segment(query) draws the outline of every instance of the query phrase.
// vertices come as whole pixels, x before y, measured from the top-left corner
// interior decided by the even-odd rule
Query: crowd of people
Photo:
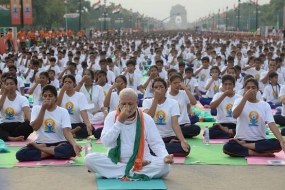
[[[139,179],[146,180],[168,175],[174,156],[187,157],[192,150],[186,138],[194,138],[201,133],[201,128],[197,123],[199,117],[193,108],[197,103],[211,110],[211,114],[216,117],[216,121],[210,129],[209,134],[211,139],[229,139],[221,151],[230,156],[274,156],[274,152],[285,151],[285,141],[281,135],[285,135],[285,128],[279,129],[276,124],[285,127],[285,41],[279,39],[261,38],[256,39],[252,36],[238,36],[234,34],[214,34],[196,35],[189,32],[159,32],[121,36],[86,37],[82,32],[79,38],[73,38],[74,33],[62,30],[60,34],[53,31],[40,32],[37,36],[33,30],[27,34],[22,29],[18,34],[19,49],[16,51],[10,43],[11,35],[7,35],[8,46],[7,52],[1,55],[1,91],[0,106],[1,110],[0,139],[7,141],[25,141],[32,132],[36,130],[36,140],[16,152],[16,158],[20,161],[34,161],[49,157],[66,158],[80,155],[81,148],[74,139],[81,139],[93,136],[98,139],[109,149],[108,154],[91,153],[85,157],[85,164],[90,171],[99,173],[103,176],[109,178]],[[45,34],[54,35],[63,40],[47,40]],[[267,126],[276,138],[266,139]],[[32,95],[33,102],[28,102],[27,95]],[[105,125],[95,130],[93,125]],[[30,39],[30,48],[25,42]],[[42,43],[38,44],[38,38]]]

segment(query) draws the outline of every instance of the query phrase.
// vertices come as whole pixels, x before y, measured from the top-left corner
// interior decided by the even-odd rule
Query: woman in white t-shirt
[[[161,136],[165,143],[166,148],[169,154],[173,154],[175,156],[179,156],[186,157],[190,152],[190,146],[186,140],[185,140],[178,122],[178,119],[180,115],[179,105],[177,101],[166,97],[167,85],[165,81],[161,78],[156,78],[151,86],[154,90],[154,97],[151,99],[145,99],[143,102],[143,110],[154,119],[158,130]]]
[[[63,85],[59,94],[57,102],[57,105],[62,107],[66,109],[68,112],[70,117],[72,129],[76,129],[74,135],[74,137],[81,139],[89,136],[94,134],[94,129],[89,120],[87,115],[88,105],[87,100],[83,93],[74,91],[74,87],[76,86],[76,80],[74,76],[69,74],[63,77]]]
[[[179,73],[175,73],[177,74],[172,75],[169,80],[170,82],[170,89],[169,87],[167,94],[166,92],[166,97],[177,101],[179,106],[180,116],[178,119],[178,122],[181,128],[181,130],[185,138],[190,138],[199,135],[200,133],[201,128],[197,125],[191,124],[190,118],[188,114],[187,107],[189,105],[196,105],[196,102],[197,103],[195,98],[188,89],[185,84],[184,84],[182,75]],[[181,88],[185,90],[180,90]]]
[[[23,141],[27,139],[29,135],[33,132],[33,130],[29,123],[31,115],[30,109],[29,107],[29,103],[26,97],[22,96],[16,92],[17,86],[17,79],[9,75],[2,84],[1,89],[2,94],[0,100],[0,106],[2,123],[0,125],[0,138],[4,141]],[[25,121],[24,119],[25,116]]]
[[[210,139],[226,139],[235,135],[236,123],[236,119],[232,117],[232,109],[234,102],[237,98],[243,97],[237,94],[236,94],[234,89],[236,82],[235,78],[228,74],[222,77],[222,92],[217,92],[219,93],[215,94],[210,104],[211,111],[212,110],[216,110],[217,114],[216,123],[213,124],[213,127],[210,127],[209,131]]]
[[[115,83],[110,87],[109,91],[108,91],[104,101],[104,105],[105,107],[109,107],[109,112],[116,110],[117,107],[119,103],[119,95],[120,91],[127,87],[127,80],[125,76],[124,75],[120,75],[115,78]]]
[[[284,137],[285,135],[285,85],[281,85],[280,94],[279,92],[279,97],[282,103],[282,107],[281,114],[277,114],[277,112],[274,116],[274,119],[276,123],[277,124],[283,127],[281,130],[281,133]]]
[[[44,86],[50,83],[49,79],[49,75],[48,72],[41,72],[38,79],[36,80],[34,84],[27,92],[27,94],[31,95],[32,93],[33,97],[33,105],[42,105],[43,100],[42,95],[42,90]]]
[[[263,95],[262,95],[265,102],[269,103],[269,104],[272,109],[274,109],[280,106],[282,106],[282,104],[278,94],[280,93],[281,86],[280,85],[278,82],[278,74],[275,72],[273,72],[269,74],[269,84],[266,85],[263,91]]]
[[[43,104],[34,106],[32,110],[31,121],[31,125],[36,132],[36,138],[35,142],[32,142],[18,151],[16,154],[16,158],[20,161],[36,161],[51,157],[57,159],[67,159],[76,156],[80,156],[81,146],[78,145],[73,138],[71,131],[71,127],[70,118],[67,110],[61,107],[57,106],[57,91],[55,87],[51,85],[46,85],[43,89]]]
[[[83,93],[87,99],[88,105],[88,109],[87,111],[89,120],[91,124],[103,124],[104,120],[108,113],[107,109],[105,108],[103,104],[105,96],[102,87],[93,83],[95,79],[95,75],[93,71],[88,69],[86,69],[83,74],[83,78],[82,78],[81,82],[79,82],[75,89],[75,90]]]
[[[285,141],[282,136],[274,121],[273,115],[270,107],[268,103],[261,101],[256,98],[256,94],[259,90],[258,83],[255,79],[251,78],[245,81],[245,89],[243,97],[235,100],[233,108],[232,116],[237,119],[236,134],[233,139],[224,145],[223,150],[224,153],[230,156],[237,156],[241,157],[252,156],[273,156],[275,152],[285,151]],[[273,133],[276,138],[266,139],[266,123]]]

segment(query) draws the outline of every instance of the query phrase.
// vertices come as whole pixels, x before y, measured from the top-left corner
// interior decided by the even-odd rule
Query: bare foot
[[[80,128],[82,127],[78,126],[70,131],[72,132],[70,133],[74,134],[82,129]]]
[[[142,161],[142,166],[145,166],[151,163],[151,161],[145,160]]]
[[[275,157],[274,153],[263,152],[263,153],[252,151],[254,150],[249,150],[249,155],[252,156],[268,157]]]
[[[179,143],[180,141],[175,139],[171,139],[169,143]]]
[[[64,142],[59,144],[58,143],[57,147],[60,146],[65,145],[63,144],[67,144]]]
[[[11,141],[24,141],[24,139],[25,141],[24,136],[20,136],[16,137],[9,137],[7,138]]]

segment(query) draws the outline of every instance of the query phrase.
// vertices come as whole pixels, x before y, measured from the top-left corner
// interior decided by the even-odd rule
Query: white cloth
[[[106,147],[110,148],[114,148],[117,144],[117,139],[120,134],[121,141],[121,158],[122,162],[115,164],[104,154],[95,153],[87,155],[84,160],[85,165],[90,171],[99,173],[101,175],[108,178],[120,178],[125,175],[125,171],[126,165],[133,153],[134,142],[135,138],[136,128],[136,119],[128,125],[121,123],[117,120],[115,122],[115,116],[116,112],[115,111],[108,114],[106,118],[104,126],[101,137],[102,142]],[[163,142],[159,134],[151,117],[143,112],[144,116],[144,123],[145,131],[144,129],[145,142],[143,160],[148,160],[152,162],[148,165],[143,167],[141,171],[136,172],[140,174],[144,174],[152,178],[158,178],[166,176],[169,172],[170,168],[170,165],[163,162],[164,157],[168,155]],[[150,148],[156,155],[156,157],[150,154]],[[133,174],[132,169],[130,173],[131,177]]]
[[[25,107],[29,107],[29,103],[26,97],[16,94],[16,98],[12,101],[9,100],[7,96],[5,100],[3,106],[1,110],[1,116],[2,122],[6,123],[13,122],[24,122],[23,113],[22,109]]]
[[[172,122],[171,120],[173,116],[180,116],[179,104],[178,103],[176,100],[168,98],[166,98],[165,102],[157,105],[156,111],[153,119],[162,138],[166,137],[175,136],[177,136],[176,135],[172,128]],[[145,99],[143,102],[143,110],[148,109],[150,109],[153,99]]]
[[[269,104],[263,101],[259,101],[256,103],[252,103],[248,101],[247,101],[240,115],[237,119],[236,132],[235,138],[243,140],[252,141],[256,141],[266,139],[266,135],[265,128],[266,128],[265,123],[269,123],[274,122],[274,120],[271,108],[270,108]],[[243,98],[238,98],[240,99],[236,99],[234,103],[233,110],[237,107],[242,99]]]
[[[63,128],[71,128],[71,125],[69,115],[67,110],[61,107],[57,106],[55,110],[51,112],[50,112],[46,109],[42,125],[36,132],[36,138],[35,142],[40,143],[55,143],[59,142],[66,141],[66,137],[65,139],[63,132]],[[33,107],[31,117],[31,123],[37,118],[40,112],[41,108],[42,107],[38,105]]]
[[[236,118],[235,120],[232,116],[232,109],[234,102],[237,98],[241,98],[242,96],[238,94],[236,94],[232,97],[230,97],[226,96],[216,109],[217,109],[217,123],[236,123]],[[220,92],[216,94],[215,94],[212,100],[212,102],[213,102],[220,98],[224,92]]]

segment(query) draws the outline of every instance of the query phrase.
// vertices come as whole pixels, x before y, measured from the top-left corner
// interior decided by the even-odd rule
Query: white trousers
[[[106,154],[98,153],[91,153],[86,156],[84,160],[85,166],[92,172],[97,173],[107,178],[122,178],[125,174],[126,163],[120,163],[120,162],[116,164],[111,161]],[[165,177],[169,174],[170,170],[170,164],[167,164],[160,158],[152,156],[151,163],[143,167],[140,171],[135,173],[141,174],[145,174],[150,178],[158,178]],[[132,177],[134,173],[131,168],[130,175]]]

